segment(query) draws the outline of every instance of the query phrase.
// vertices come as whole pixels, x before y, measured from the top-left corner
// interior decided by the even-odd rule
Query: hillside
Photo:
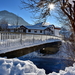
[[[18,16],[13,13],[9,12],[5,10],[4,11],[0,11],[0,23],[2,19],[3,21],[3,19],[7,21],[9,25],[10,24],[13,25],[18,25],[16,24],[21,25],[27,25],[25,26],[30,25],[25,21],[24,20],[24,19]],[[17,22],[18,22],[18,23],[17,24]]]

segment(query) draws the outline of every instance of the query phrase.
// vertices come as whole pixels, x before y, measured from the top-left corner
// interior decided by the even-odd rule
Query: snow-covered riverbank
[[[54,72],[47,74],[46,74],[44,69],[40,69],[35,66],[37,65],[34,65],[32,61],[29,60],[25,61],[20,60],[15,58],[15,59],[0,58],[0,75],[75,75],[75,63],[72,65],[74,66],[66,67],[65,70],[60,70],[59,73]],[[68,56],[67,52],[68,52],[65,47],[65,46],[64,42],[60,48],[59,52],[55,53],[57,54],[49,55],[45,55],[41,54],[38,52],[33,52],[24,56],[23,57],[23,58],[30,57],[30,58],[33,57],[31,58],[35,57],[48,58],[56,58],[67,59],[71,57],[69,56]]]
[[[45,70],[43,69],[39,69],[32,63],[34,62],[28,61],[30,60],[26,61],[22,61],[18,59],[12,59],[0,58],[0,75],[46,75],[45,72]],[[61,69],[59,73],[57,73],[54,72],[47,75],[75,75],[75,64],[74,62],[73,67],[72,66],[68,67],[66,67],[64,71],[62,70]]]
[[[24,58],[28,57],[31,58],[35,57],[44,58],[53,58],[66,59],[72,59],[71,55],[74,53],[69,49],[68,51],[66,47],[69,46],[67,43],[63,42],[59,49],[59,51],[55,54],[45,54],[45,55],[41,53],[38,51],[33,52],[25,55],[21,57]]]

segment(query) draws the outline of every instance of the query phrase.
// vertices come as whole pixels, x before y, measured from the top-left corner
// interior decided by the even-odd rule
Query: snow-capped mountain
[[[5,20],[9,23],[7,24],[16,25],[18,24],[19,25],[30,25],[25,21],[24,20],[24,19],[18,16],[13,13],[9,12],[5,10],[1,11],[0,12],[0,23],[2,19],[3,20]]]

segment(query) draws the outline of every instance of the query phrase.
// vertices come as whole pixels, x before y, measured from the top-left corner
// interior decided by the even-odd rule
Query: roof
[[[12,29],[19,28],[21,26],[15,25],[16,26],[11,25],[13,26],[8,26],[8,29]]]
[[[56,27],[53,29],[61,30],[61,28],[60,27]]]
[[[27,28],[27,29],[40,30],[44,30],[50,27],[54,27],[56,29],[60,29],[56,27],[53,25],[48,24],[50,23],[46,23],[40,22],[42,23],[38,23],[34,25],[28,26],[20,25],[16,25],[8,26],[8,29],[11,29],[20,28],[20,26],[23,26]]]
[[[41,27],[29,26],[24,26],[28,29],[32,29],[39,30],[44,30],[48,28],[49,27]]]
[[[11,25],[13,26],[8,26],[8,29],[11,29],[20,28],[20,26],[25,26],[23,25]]]

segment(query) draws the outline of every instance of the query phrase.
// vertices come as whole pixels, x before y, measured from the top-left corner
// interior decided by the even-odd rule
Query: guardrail
[[[54,39],[58,39],[61,40],[61,38],[59,37],[47,35],[38,35],[30,34],[16,33],[2,32],[0,32],[0,50],[5,49],[3,48],[16,47],[20,45],[25,45],[23,46],[33,44],[41,42],[43,42]]]

